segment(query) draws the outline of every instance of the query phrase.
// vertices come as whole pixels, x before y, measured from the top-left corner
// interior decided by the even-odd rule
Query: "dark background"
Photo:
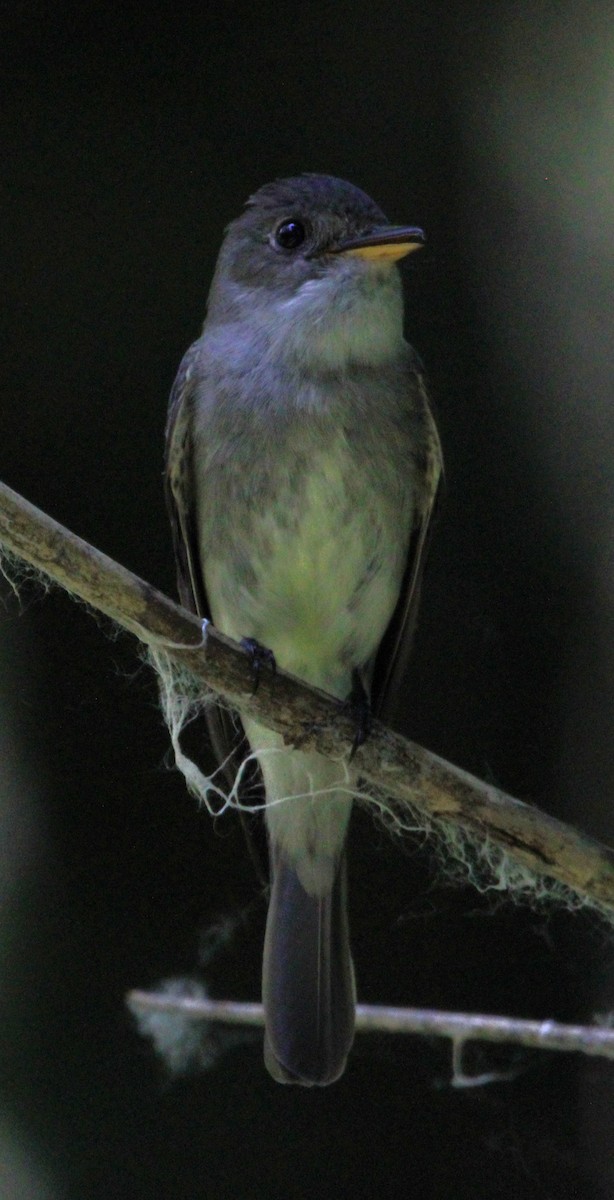
[[[412,672],[399,710],[402,728],[435,751],[602,839],[612,839],[613,573],[612,404],[612,27],[610,6],[584,3],[348,4],[310,5],[13,5],[2,14],[2,320],[0,478],[141,576],[174,595],[174,573],[160,484],[166,399],[181,355],[198,331],[223,227],[256,187],[274,177],[311,169],[339,174],[364,187],[394,219],[424,225],[429,248],[408,263],[408,330],[430,371],[447,464],[447,494],[434,539]],[[226,931],[204,973],[214,995],[257,999],[265,905],[233,820],[212,824],[165,765],[168,742],[157,707],[155,684],[127,636],[118,638],[63,594],[25,587],[21,611],[8,591],[0,628],[2,797],[0,1026],[3,1195],[31,1198],[410,1196],[461,1200],[603,1198],[613,1195],[611,1067],[572,1056],[482,1052],[469,1063],[476,1069],[517,1066],[515,1080],[473,1090],[450,1089],[450,1047],[416,1039],[359,1038],[343,1081],[321,1092],[280,1088],[264,1073],[259,1040],[228,1048],[208,1072],[171,1083],[125,1012],[124,991],[197,969],[212,924]],[[447,885],[422,842],[396,847],[359,812],[351,838],[351,914],[360,999],[576,1021],[611,1007],[612,958],[604,928],[582,914],[535,912]]]

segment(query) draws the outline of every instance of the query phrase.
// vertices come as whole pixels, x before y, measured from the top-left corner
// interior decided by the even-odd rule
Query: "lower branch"
[[[360,1032],[376,1032],[444,1037],[450,1039],[458,1047],[474,1041],[517,1044],[527,1048],[573,1052],[614,1059],[614,1027],[570,1025],[549,1021],[535,1021],[487,1015],[477,1015],[420,1009],[365,1005],[356,1006],[356,1029]],[[184,996],[137,990],[132,990],[127,997],[127,1004],[136,1017],[149,1013],[164,1013],[196,1022],[203,1021],[233,1025],[262,1027],[264,1023],[262,1004],[209,999],[205,996]]]

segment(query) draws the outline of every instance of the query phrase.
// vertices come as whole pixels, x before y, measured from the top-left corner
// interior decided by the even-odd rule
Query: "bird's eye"
[[[283,221],[276,229],[274,235],[274,241],[277,246],[284,250],[293,250],[297,248],[305,241],[306,233],[304,225],[300,222],[292,219],[288,219]]]

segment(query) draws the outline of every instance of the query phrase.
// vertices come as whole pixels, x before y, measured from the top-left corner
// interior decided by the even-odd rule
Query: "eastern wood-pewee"
[[[441,471],[440,447],[417,357],[403,337],[403,301],[397,262],[424,241],[420,229],[391,226],[378,206],[358,188],[328,175],[305,175],[268,184],[251,197],[242,215],[228,226],[212,284],[202,334],[184,356],[171,396],[167,434],[166,479],[182,603],[235,639],[249,638],[271,650],[279,666],[344,700],[361,686],[380,715],[401,683],[411,639],[423,565],[426,534]],[[345,842],[352,801],[353,767],[284,746],[279,736],[245,718],[244,731],[260,766],[265,788],[271,886],[264,950],[265,1061],[273,1077],[286,1082],[327,1085],[342,1074],[354,1033],[355,986],[347,923]],[[226,713],[212,718],[215,749],[224,757],[238,737]]]

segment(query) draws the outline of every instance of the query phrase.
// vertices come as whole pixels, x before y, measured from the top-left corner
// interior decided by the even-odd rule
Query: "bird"
[[[352,705],[357,717],[355,747],[366,736],[371,713],[386,717],[402,686],[415,621],[430,525],[442,474],[442,453],[420,359],[404,337],[400,260],[424,243],[418,227],[391,224],[377,204],[359,187],[333,176],[313,173],[272,181],[251,195],[240,215],[227,226],[210,288],[202,333],[184,355],[171,393],[166,430],[165,481],[181,603],[245,646],[259,664],[268,661]],[[264,782],[270,885],[262,968],[266,1068],[277,1082],[323,1087],[342,1076],[354,1037],[356,991],[347,915],[346,842],[356,778],[354,765],[285,746],[281,737],[245,715],[241,727]],[[213,744],[222,762],[237,744],[237,720],[216,709],[209,718]]]

